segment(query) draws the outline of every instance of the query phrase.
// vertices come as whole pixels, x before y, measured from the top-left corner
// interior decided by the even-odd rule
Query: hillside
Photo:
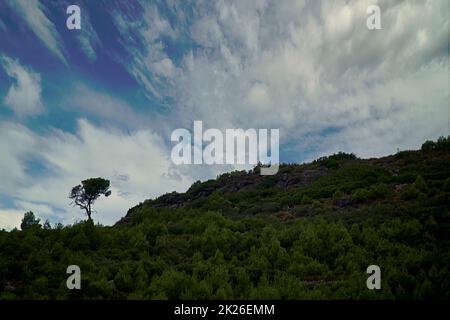
[[[89,222],[63,227],[37,227],[24,231],[0,232],[0,298],[40,299],[54,298],[107,299],[243,299],[247,298],[302,299],[450,299],[450,140],[442,138],[437,142],[426,142],[419,151],[405,151],[378,159],[357,159],[354,155],[341,153],[320,159],[308,164],[283,164],[275,176],[260,176],[258,166],[250,172],[235,172],[224,174],[213,180],[194,183],[186,193],[170,193],[153,200],[147,200],[133,208],[113,227],[96,226]],[[67,276],[65,270],[69,264],[78,264],[82,271],[82,289],[70,291],[65,286]],[[366,268],[373,264],[381,266],[382,290],[368,290]]]
[[[368,217],[359,215],[362,210],[369,213],[371,219],[375,219],[379,222],[393,217],[412,216],[411,210],[419,214],[428,207],[446,203],[447,194],[442,192],[450,176],[450,154],[445,149],[446,140],[441,140],[444,147],[440,150],[427,149],[427,143],[422,151],[403,151],[391,156],[375,159],[358,159],[352,154],[339,153],[331,156],[321,158],[311,163],[303,164],[281,164],[278,174],[271,176],[260,176],[258,167],[249,172],[239,171],[224,174],[214,179],[203,182],[198,181],[192,185],[186,193],[168,193],[154,200],[150,199],[130,209],[125,217],[116,224],[129,224],[134,216],[145,210],[180,209],[188,210],[215,211],[229,217],[258,216],[272,215],[282,220],[311,217],[319,215],[342,220],[349,220]],[[422,203],[424,207],[420,209],[416,207],[417,202]]]

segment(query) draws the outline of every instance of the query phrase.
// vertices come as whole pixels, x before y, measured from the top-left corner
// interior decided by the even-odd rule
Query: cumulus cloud
[[[172,166],[169,152],[164,145],[159,135],[149,129],[126,133],[110,127],[96,127],[86,120],[79,119],[77,134],[56,130],[47,135],[38,135],[22,125],[6,122],[0,124],[0,143],[2,152],[7,156],[0,159],[0,175],[5,178],[0,188],[0,193],[14,199],[16,207],[9,210],[35,210],[36,215],[69,224],[82,217],[82,211],[69,206],[68,194],[71,188],[86,178],[100,176],[111,180],[112,195],[106,199],[99,199],[95,206],[96,220],[106,224],[112,224],[121,218],[129,208],[148,198],[157,196],[167,192],[185,190],[192,181]],[[29,169],[36,163],[47,168],[44,172]]]
[[[5,56],[1,58],[3,67],[9,77],[11,77],[13,81],[4,100],[4,104],[15,112],[20,117],[42,113],[43,109],[41,98],[41,82],[40,75],[23,66],[17,61]]]
[[[65,64],[67,65],[67,62],[64,56],[59,34],[57,32],[53,23],[47,16],[45,12],[46,11],[45,6],[40,3],[39,0],[16,0],[8,2],[13,9],[14,8],[35,35],[44,43],[47,48]]]

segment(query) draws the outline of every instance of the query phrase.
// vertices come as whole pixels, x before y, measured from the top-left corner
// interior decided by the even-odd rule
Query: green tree
[[[25,213],[21,223],[21,229],[23,230],[27,230],[33,227],[34,226],[38,226],[40,221],[40,219],[35,217],[34,213],[31,211],[29,211]]]
[[[431,151],[435,149],[436,147],[436,143],[432,142],[434,141],[426,140],[428,141],[424,141],[426,142],[422,144],[421,149],[423,151]]]
[[[110,181],[99,177],[100,178],[92,178],[83,180],[81,184],[76,186],[72,188],[69,198],[73,200],[73,205],[78,206],[85,211],[87,216],[89,220],[92,220],[91,216],[92,210],[92,206],[101,194],[107,197],[112,193],[109,189],[110,185]]]

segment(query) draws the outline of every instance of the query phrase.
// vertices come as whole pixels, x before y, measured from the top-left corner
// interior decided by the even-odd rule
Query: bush
[[[436,148],[436,144],[432,141],[428,140],[426,142],[422,144],[421,149],[423,151],[428,152],[434,150]]]
[[[442,137],[439,137],[436,143],[432,141],[427,141],[423,144],[422,145],[421,150],[425,152],[436,151],[450,151],[450,136],[446,137],[440,136]]]
[[[402,192],[400,196],[401,199],[406,201],[411,200],[417,199],[420,196],[421,192],[413,185],[406,187]]]
[[[332,199],[333,197],[333,200],[336,200],[342,198],[344,195],[344,193],[339,189],[337,190],[333,193]]]
[[[389,192],[389,188],[386,184],[382,183],[380,183],[373,186],[370,188],[369,197],[372,199],[381,199],[387,196]]]
[[[389,189],[387,185],[383,183],[379,183],[369,188],[363,188],[357,189],[353,192],[352,197],[353,200],[357,202],[364,202],[370,200],[374,200],[381,199],[387,196],[389,192]]]
[[[326,166],[327,168],[332,169],[338,168],[340,163],[347,161],[354,160],[358,159],[357,158],[354,153],[350,153],[350,154],[342,152],[337,152],[339,153],[328,156],[322,157],[314,161],[313,163],[315,163]]]
[[[442,136],[437,140],[436,146],[436,150],[441,151],[449,151],[450,149],[450,136],[449,136],[446,138]]]
[[[424,179],[421,175],[418,175],[414,183],[414,186],[420,191],[424,193],[428,193],[429,189]]]
[[[303,195],[301,199],[301,205],[305,205],[310,204],[313,202],[313,199],[307,195]]]
[[[370,194],[368,190],[360,188],[355,190],[352,195],[352,199],[357,202],[364,202],[370,199]]]
[[[118,289],[124,291],[130,291],[134,286],[134,281],[133,276],[132,278],[133,272],[131,266],[127,264],[125,264],[119,271],[116,275],[114,279],[114,282]]]

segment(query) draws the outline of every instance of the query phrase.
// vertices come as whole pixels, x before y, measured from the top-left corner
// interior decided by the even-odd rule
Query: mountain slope
[[[25,231],[0,232],[0,299],[11,299],[268,299],[450,299],[450,139],[441,139],[436,143],[426,142],[420,151],[407,151],[379,159],[360,160],[351,155],[341,153],[302,165],[281,165],[278,175],[261,177],[257,168],[250,173],[236,172],[225,174],[213,180],[193,184],[185,194],[171,193],[153,200],[148,200],[129,210],[126,216],[113,227],[96,226],[88,221],[69,226],[52,228],[36,226]],[[66,266],[76,264],[82,271],[82,290],[66,289]],[[381,290],[369,290],[366,285],[368,265],[378,265],[381,270]]]
[[[216,211],[232,217],[273,214],[288,219],[292,219],[319,214],[343,217],[351,216],[363,208],[372,210],[375,206],[390,217],[412,214],[403,210],[421,201],[425,206],[417,211],[425,211],[425,207],[436,208],[448,204],[447,186],[450,175],[450,153],[443,147],[438,150],[427,150],[425,144],[425,149],[420,151],[404,151],[385,158],[361,160],[350,154],[341,153],[319,159],[309,164],[282,164],[278,173],[273,176],[260,176],[258,167],[249,172],[241,171],[223,174],[216,179],[194,183],[186,193],[170,193],[153,200],[148,200],[129,210],[127,214],[118,224],[128,224],[134,213],[144,209],[175,209],[179,208]]]

